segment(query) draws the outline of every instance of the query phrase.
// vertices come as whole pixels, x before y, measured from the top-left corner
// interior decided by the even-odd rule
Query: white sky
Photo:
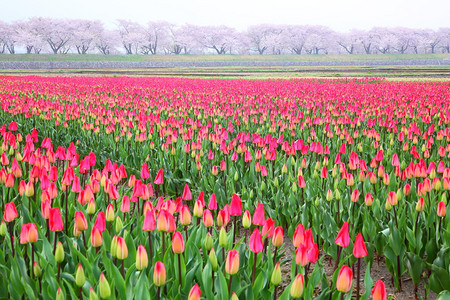
[[[226,25],[241,30],[251,25],[267,23],[272,24],[300,24],[323,25],[342,32],[352,29],[369,29],[376,26],[395,27],[400,26],[412,28],[424,28],[437,29],[441,27],[450,27],[450,0],[444,0],[333,0],[186,0],[0,0],[0,20],[7,21],[22,20],[35,16],[58,18],[71,18],[94,19],[102,20],[107,27],[114,28],[116,19],[122,19],[133,20],[144,24],[150,21],[165,20],[176,24],[215,25]]]

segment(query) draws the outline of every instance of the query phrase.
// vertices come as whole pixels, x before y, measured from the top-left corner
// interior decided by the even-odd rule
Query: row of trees
[[[35,17],[27,20],[8,23],[0,21],[0,53],[11,53],[22,52],[39,54],[45,52],[59,54],[73,53],[84,54],[89,53],[116,54],[120,53],[133,54],[256,54],[335,54],[414,53],[423,53],[450,52],[450,28],[442,28],[438,30],[376,27],[369,30],[352,30],[346,33],[339,33],[325,26],[309,25],[276,25],[264,24],[252,26],[240,32],[233,28],[225,26],[199,26],[187,24],[179,26],[164,21],[150,22],[145,25],[132,21],[116,20],[116,30],[106,29],[99,20],[71,20]]]

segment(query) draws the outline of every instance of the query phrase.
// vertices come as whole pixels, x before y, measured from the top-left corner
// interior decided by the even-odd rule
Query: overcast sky
[[[369,29],[376,26],[395,27],[400,26],[412,28],[424,28],[437,29],[441,27],[450,27],[450,0],[444,0],[342,0],[225,0],[221,1],[213,0],[8,0],[0,0],[0,20],[7,21],[22,20],[35,16],[58,18],[71,18],[94,19],[102,20],[107,27],[114,28],[116,19],[134,20],[144,24],[150,21],[165,20],[179,25],[187,23],[198,25],[226,25],[241,30],[251,25],[266,23],[273,24],[300,24],[323,25],[342,32],[352,29]]]

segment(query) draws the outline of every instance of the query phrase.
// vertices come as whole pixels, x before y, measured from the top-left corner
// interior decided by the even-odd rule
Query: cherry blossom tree
[[[168,43],[169,37],[169,33],[171,25],[167,22],[163,21],[156,22],[149,22],[145,28],[143,28],[143,39],[141,48],[143,54],[157,54],[159,45],[164,45]]]
[[[308,34],[308,27],[303,25],[288,25],[290,26],[285,26],[281,34],[282,36],[283,43],[286,47],[292,53],[300,55],[304,49]]]
[[[138,23],[133,21],[125,20],[117,20],[118,32],[121,39],[121,42],[127,54],[138,54],[141,46],[144,40],[144,27]]]
[[[245,34],[248,39],[250,46],[250,51],[255,51],[260,55],[264,54],[266,50],[270,47],[269,43],[271,39],[270,36],[274,34],[277,30],[274,25],[268,24],[259,24],[261,25],[250,26]]]
[[[360,44],[360,40],[359,38],[360,36],[358,31],[354,30],[351,31],[347,33],[338,33],[335,35],[337,44],[344,49],[347,54],[354,54]]]
[[[103,31],[99,33],[99,34],[94,41],[95,46],[100,53],[106,55],[112,54],[115,50],[117,46],[121,44],[121,39],[117,31],[113,30],[103,30]]]
[[[222,55],[222,54],[231,53],[233,48],[236,44],[238,40],[237,36],[237,32],[235,29],[225,26],[196,26],[195,31],[195,37],[199,44],[203,46],[204,48],[214,50],[217,54]]]
[[[34,26],[33,20],[27,20],[25,21],[18,21],[15,23],[16,27],[17,37],[17,44],[25,48],[27,55],[33,52],[38,55],[44,47],[45,48],[46,43],[43,39],[41,32],[38,28]]]
[[[31,18],[29,21],[29,25],[36,34],[38,36],[44,41],[48,44],[51,50],[54,54],[63,53],[68,53],[70,47],[68,44],[71,39],[72,39],[75,29],[72,25],[72,20],[59,19],[45,18],[37,17],[39,18]]]
[[[305,46],[306,53],[311,54],[321,54],[319,53],[327,54],[330,48],[335,40],[335,34],[332,30],[327,27],[323,26],[316,25],[314,26],[309,26],[307,30],[307,37],[306,41]]]
[[[100,21],[96,20],[92,21],[88,20],[73,20],[72,24],[76,29],[73,34],[71,41],[71,45],[75,46],[78,54],[86,54],[91,48],[95,47],[95,41],[100,35],[104,30],[103,25]]]
[[[16,29],[16,25],[13,23],[14,24],[9,24],[5,22],[1,21],[0,22],[0,53],[5,53],[6,49],[10,54],[15,54],[15,46],[17,42],[18,36]]]
[[[445,27],[447,28],[440,28],[438,31],[438,35],[441,36],[441,46],[443,50],[447,53],[450,53],[450,27]]]
[[[164,45],[164,52],[167,54],[173,54],[177,55],[182,54],[189,54],[193,52],[200,52],[202,47],[197,40],[197,27],[193,25],[187,24],[181,26],[177,26],[173,24],[169,24],[167,44]]]

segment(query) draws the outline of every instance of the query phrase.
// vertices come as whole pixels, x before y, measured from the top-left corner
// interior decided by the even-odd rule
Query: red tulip
[[[348,229],[348,223],[346,222],[345,221],[339,232],[335,240],[335,243],[339,246],[344,248],[348,246],[350,241]]]
[[[203,215],[203,222],[204,226],[208,228],[208,227],[212,227],[214,225],[214,221],[213,216],[210,210],[209,209],[205,209]]]
[[[262,251],[263,250],[263,246],[261,234],[258,228],[255,228],[253,232],[250,237],[249,242],[249,246],[250,250],[254,253],[258,253]]]
[[[275,221],[270,218],[268,218],[265,222],[261,231],[262,236],[266,238],[271,238],[274,232],[274,227]]]
[[[145,213],[144,221],[142,229],[144,231],[154,231],[156,222],[154,217],[154,213],[151,210],[147,210],[146,215]]]
[[[54,232],[57,231],[62,231],[64,228],[62,218],[60,212],[59,207],[54,207],[56,208],[50,208],[49,211],[49,225],[50,231]]]
[[[319,253],[318,244],[314,242],[312,248],[309,249],[307,254],[309,262],[314,263],[317,261]]]
[[[122,199],[120,210],[122,213],[126,213],[130,211],[130,201],[129,196],[125,195],[124,195]]]
[[[98,247],[102,245],[102,231],[96,226],[94,226],[91,231],[91,245],[94,247]],[[116,253],[113,254],[116,255]]]
[[[306,246],[302,244],[296,249],[296,253],[295,260],[297,265],[306,266],[308,262],[308,250]]]
[[[141,168],[141,172],[140,176],[142,179],[146,179],[150,177],[149,170],[147,164],[148,163],[143,163],[142,167]]]
[[[357,237],[356,237],[353,249],[353,254],[355,258],[359,258],[367,256],[368,254],[363,238],[361,233],[358,233]]]
[[[163,179],[164,175],[163,174],[164,170],[162,169],[160,169],[157,173],[156,177],[154,181],[154,184],[160,185],[163,184]]]
[[[442,201],[441,201],[438,203],[437,214],[440,217],[445,217],[446,215],[446,206],[444,202]]]
[[[252,223],[255,225],[263,226],[265,223],[265,215],[264,206],[262,203],[258,203],[253,216]]]
[[[351,201],[354,202],[358,202],[359,198],[359,196],[360,194],[358,189],[357,189],[353,190],[353,191],[351,195]]]
[[[104,232],[106,228],[106,220],[105,215],[103,211],[100,211],[97,216],[96,219],[95,224],[94,222],[94,227],[96,227],[101,231],[99,232]]]
[[[182,196],[182,200],[188,201],[193,199],[192,198],[191,192],[188,185],[186,184],[185,184]]]
[[[386,300],[387,298],[385,286],[384,282],[382,280],[378,280],[372,290],[372,299],[375,300]]]
[[[75,214],[75,226],[79,231],[83,231],[87,230],[88,227],[86,219],[82,211],[76,211]]]
[[[296,229],[294,233],[293,240],[293,244],[296,248],[303,244],[305,240],[305,230],[303,224],[299,224]]]
[[[237,216],[242,214],[242,203],[241,199],[238,195],[234,194],[233,193],[230,207],[230,215],[233,216]]]
[[[304,179],[300,174],[298,177],[298,184],[300,188],[302,188],[306,187],[306,184]]]
[[[5,204],[5,209],[3,218],[6,223],[13,221],[16,218],[18,217],[18,213],[16,209],[15,204],[12,202],[10,202]]]
[[[213,192],[210,197],[210,201],[208,205],[208,209],[212,211],[218,210],[217,209],[216,195]]]
[[[37,241],[38,237],[38,233],[36,225],[33,223],[29,223],[27,224],[23,224],[22,227],[20,237],[20,244],[33,243]]]
[[[336,285],[337,290],[341,292],[346,293],[350,291],[352,284],[353,274],[351,269],[347,265],[343,265],[340,270],[337,278]]]

